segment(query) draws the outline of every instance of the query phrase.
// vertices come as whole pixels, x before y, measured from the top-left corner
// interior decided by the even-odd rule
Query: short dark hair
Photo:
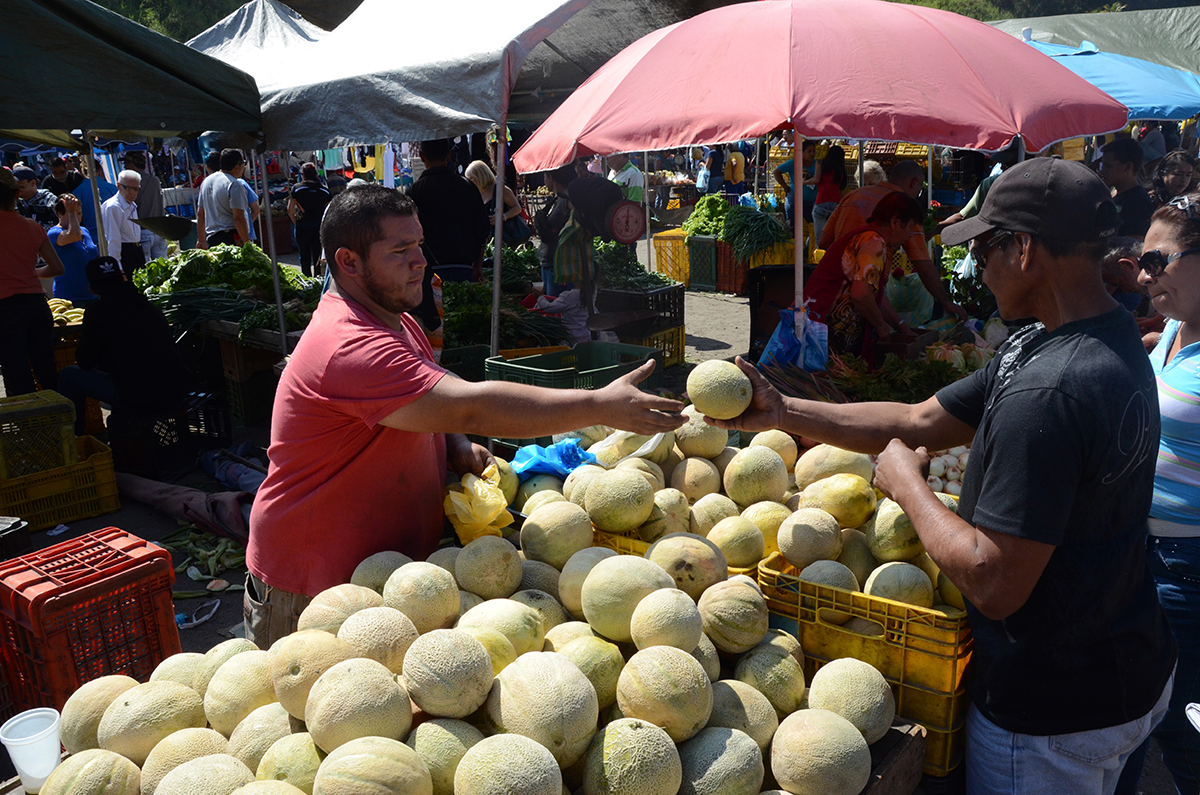
[[[897,162],[888,170],[888,181],[896,184],[900,181],[908,179],[918,178],[923,180],[925,176],[925,171],[917,161],[904,159]]]
[[[126,152],[123,159],[126,165],[138,170],[145,168],[146,162],[144,154],[140,151],[131,151]]]
[[[205,159],[205,166],[210,172],[215,172],[221,169],[221,152],[214,150],[209,153]]]
[[[1102,262],[1107,248],[1107,239],[1082,241],[1045,236],[1031,235],[1032,239],[1043,247],[1051,257],[1058,259],[1068,257],[1081,257],[1098,264]]]
[[[1104,145],[1101,149],[1102,155],[1111,153],[1119,162],[1133,164],[1135,171],[1141,168],[1144,158],[1143,151],[1139,142],[1131,138],[1119,138]]]
[[[66,215],[66,206],[64,201],[60,197],[56,202],[54,206],[54,210],[56,214],[61,215]]]
[[[557,183],[565,188],[577,177],[574,163],[559,167],[550,173]]]
[[[1135,238],[1120,236],[1112,236],[1105,241],[1105,251],[1103,262],[1105,266],[1114,265],[1121,259],[1126,258],[1136,259],[1140,257],[1143,247],[1143,243]]]
[[[1185,249],[1200,247],[1200,216],[1200,198],[1200,193],[1193,192],[1175,199],[1185,199],[1188,203],[1188,210],[1180,209],[1168,203],[1157,209],[1152,216],[1151,223],[1160,223],[1169,227],[1174,238],[1178,245]]]
[[[869,219],[869,223],[888,224],[893,219],[899,219],[902,223],[911,221],[915,224],[922,224],[925,217],[925,210],[917,200],[900,191],[891,191],[878,202]]]
[[[304,163],[301,167],[300,171],[303,178],[308,181],[316,181],[318,178],[318,171],[316,165],[312,163]]]
[[[50,164],[51,168],[55,167],[60,166],[66,167],[67,163],[62,157],[58,156],[51,159]]]
[[[231,171],[239,165],[245,162],[245,158],[241,151],[237,149],[226,149],[221,152],[220,159],[220,169],[223,171]]]
[[[383,238],[382,219],[394,216],[407,217],[416,215],[416,206],[408,196],[401,192],[376,185],[366,185],[338,193],[329,204],[321,224],[320,234],[328,263],[336,276],[338,271],[334,255],[338,249],[345,248],[365,258],[373,244]]]
[[[451,149],[450,140],[443,138],[424,141],[420,143],[420,153],[428,159],[438,161],[446,159],[450,154]]]

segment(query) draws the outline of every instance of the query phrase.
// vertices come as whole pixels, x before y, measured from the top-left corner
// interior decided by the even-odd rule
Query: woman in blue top
[[[46,232],[64,266],[66,272],[54,278],[53,289],[54,297],[70,301],[77,306],[83,306],[95,300],[96,296],[90,291],[85,269],[87,262],[98,256],[98,250],[87,229],[81,225],[81,206],[78,198],[70,193],[64,193],[55,205],[59,223]]]
[[[1149,517],[1148,560],[1161,602],[1180,648],[1169,712],[1153,734],[1162,751],[1163,759],[1180,795],[1200,792],[1200,735],[1185,716],[1186,704],[1200,701],[1200,194],[1193,193],[1174,198],[1154,213],[1139,262],[1139,282],[1147,288],[1153,307],[1169,320],[1150,357],[1157,379],[1161,419],[1161,438],[1157,460],[1154,495]],[[1144,746],[1128,763],[1117,793],[1135,792]]]

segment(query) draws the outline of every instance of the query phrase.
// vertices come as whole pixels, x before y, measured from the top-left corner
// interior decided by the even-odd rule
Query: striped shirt
[[[1161,440],[1157,461],[1151,517],[1184,525],[1200,525],[1200,342],[1183,347],[1168,364],[1165,360],[1182,325],[1179,321],[1170,320],[1150,358],[1156,377],[1161,415]]]

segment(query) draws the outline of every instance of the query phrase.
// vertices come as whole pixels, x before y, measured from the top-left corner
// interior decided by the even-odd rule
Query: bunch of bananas
[[[55,324],[59,326],[64,326],[81,322],[84,314],[84,310],[79,308],[75,308],[71,302],[63,299],[53,298],[48,301],[52,312]]]

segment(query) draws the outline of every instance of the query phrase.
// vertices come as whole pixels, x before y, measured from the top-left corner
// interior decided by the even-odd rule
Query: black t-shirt
[[[714,147],[710,152],[711,165],[710,170],[710,182],[715,181],[724,181],[724,172],[725,154],[721,149]]]
[[[474,265],[486,241],[489,230],[488,213],[480,193],[475,185],[446,166],[436,166],[425,170],[420,177],[409,189],[408,193],[418,209],[418,218],[424,234],[426,250],[434,256],[429,265]]]
[[[1145,189],[1139,185],[1113,197],[1113,201],[1119,211],[1120,223],[1117,235],[1143,238],[1149,229],[1151,217],[1156,208],[1153,200]]]
[[[937,399],[949,413],[977,429],[959,503],[959,515],[978,526],[1057,547],[1026,603],[1002,622],[988,619],[968,602],[967,609],[974,639],[973,668],[967,685],[973,702],[990,721],[1009,731],[1034,735],[1066,734],[1118,725],[1141,717],[1153,708],[1174,666],[1176,649],[1159,604],[1145,556],[1146,522],[1152,498],[1160,429],[1155,379],[1134,321],[1121,307],[1099,316],[1066,324],[1049,334],[1039,322],[1016,333],[986,368],[938,392]]]
[[[84,369],[97,368],[109,374],[113,379],[122,408],[137,411],[167,408],[182,399],[190,389],[191,374],[177,349],[169,326],[160,309],[130,285],[124,284],[112,291],[108,291],[85,310],[76,356],[77,363]]]
[[[66,181],[64,182],[58,180],[52,175],[46,177],[41,184],[41,188],[49,191],[57,196],[61,196],[65,193],[71,192],[82,183],[83,179],[82,175],[76,171],[68,171]]]
[[[292,187],[291,197],[299,204],[303,214],[297,222],[297,227],[305,229],[319,229],[324,212],[332,197],[329,191],[318,183],[302,182]]]

